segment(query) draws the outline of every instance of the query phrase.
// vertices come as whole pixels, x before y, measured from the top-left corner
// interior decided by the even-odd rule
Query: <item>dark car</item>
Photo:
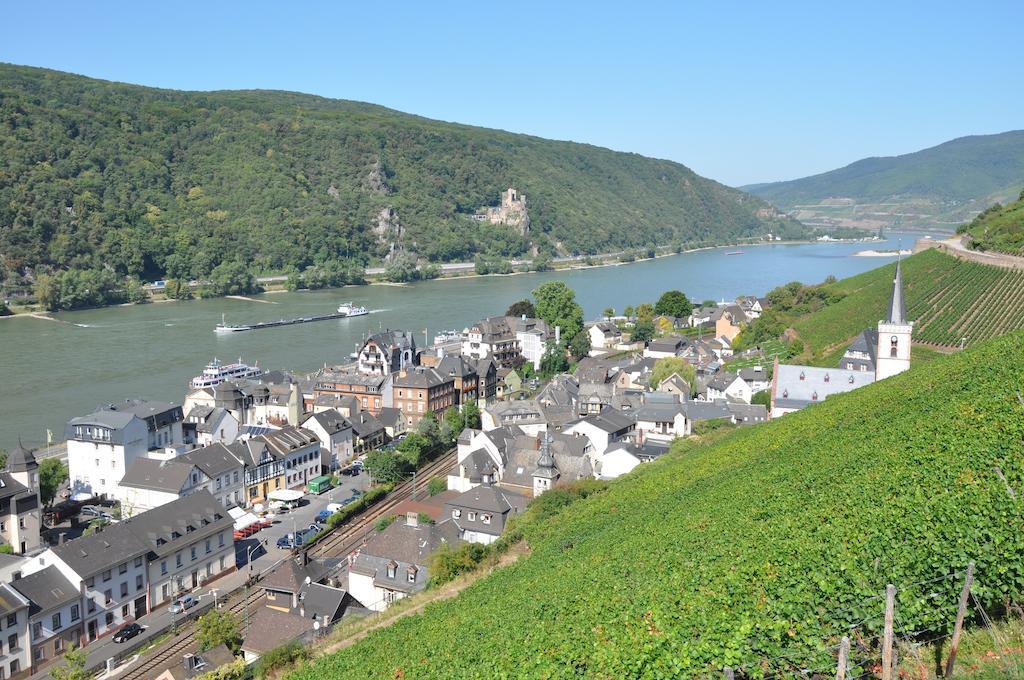
[[[118,630],[113,636],[113,641],[116,643],[122,643],[135,637],[142,633],[144,629],[138,623],[131,623]]]

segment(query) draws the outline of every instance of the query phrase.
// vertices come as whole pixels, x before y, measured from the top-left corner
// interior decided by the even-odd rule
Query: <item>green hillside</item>
[[[908,317],[915,322],[913,341],[948,347],[958,347],[963,337],[970,346],[993,337],[1024,328],[1024,271],[1000,268],[958,259],[931,248],[903,260],[902,266]],[[874,327],[884,315],[891,293],[895,267],[894,263],[832,284],[831,289],[846,296],[838,302],[798,319],[791,324],[812,355],[823,365],[835,365],[849,341],[865,328]]]
[[[278,91],[181,92],[114,83],[35,68],[0,64],[0,279],[38,268],[112,269],[117,274],[145,277],[201,278],[223,262],[240,261],[256,271],[273,272],[339,260],[377,261],[396,246],[437,262],[471,258],[477,252],[508,256],[524,253],[528,244],[511,227],[484,225],[469,217],[479,209],[498,204],[500,192],[512,185],[527,195],[531,241],[543,250],[590,253],[627,247],[759,237],[770,231],[797,236],[806,233],[801,224],[779,217],[761,200],[701,177],[680,164],[596,147],[430,120],[367,104]]]
[[[984,251],[995,251],[1024,256],[1024,191],[1017,200],[1006,205],[996,204],[959,229],[957,233],[967,233],[970,237],[968,244],[973,249]]]
[[[810,223],[837,224],[866,227],[891,226],[951,227],[967,220],[994,202],[1017,196],[1024,184],[1024,129],[999,134],[962,137],[924,150],[899,156],[866,158],[836,170],[790,181],[751,185],[743,188],[785,210],[799,209],[796,214]]]
[[[920,640],[947,633],[953,621],[962,571],[969,559],[977,562],[976,596],[987,609],[1024,596],[1024,504],[1006,489],[1024,486],[1024,461],[1017,450],[1024,438],[1024,416],[1016,394],[1024,380],[1024,335],[1015,333],[760,426],[740,429],[709,445],[677,444],[674,452],[612,484],[609,490],[570,507],[550,522],[525,530],[532,554],[478,582],[452,600],[436,604],[294,674],[295,680],[332,678],[693,677],[731,666],[748,676],[834,670],[834,646],[843,633],[865,643],[854,652],[858,664],[876,657],[885,583],[897,584],[899,630]],[[992,470],[997,465],[1005,476],[1006,484]]]

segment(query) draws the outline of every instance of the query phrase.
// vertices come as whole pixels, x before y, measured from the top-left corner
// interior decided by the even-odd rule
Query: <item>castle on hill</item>
[[[526,195],[518,192],[515,188],[511,187],[501,194],[500,206],[489,207],[473,216],[478,220],[490,222],[492,224],[501,224],[517,228],[520,235],[525,238],[529,233],[530,222],[526,204]]]
[[[780,365],[776,358],[772,382],[770,417],[775,418],[825,400],[830,395],[850,391],[908,370],[911,362],[911,341],[913,322],[907,319],[900,261],[898,261],[886,320],[879,320],[876,328],[863,330],[845,351],[838,368],[829,368],[795,365]]]

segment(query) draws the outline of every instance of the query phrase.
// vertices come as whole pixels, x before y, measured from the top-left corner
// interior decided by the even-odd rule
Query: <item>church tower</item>
[[[907,320],[902,281],[901,263],[898,261],[888,313],[888,318],[878,322],[878,338],[876,366],[876,380],[881,380],[909,369],[911,358],[911,339],[913,323]]]

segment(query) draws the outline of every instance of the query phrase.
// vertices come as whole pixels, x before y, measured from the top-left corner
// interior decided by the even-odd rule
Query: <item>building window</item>
[[[225,543],[225,534],[222,532],[219,536],[219,547],[224,547]]]
[[[104,591],[105,605],[109,605],[113,600],[112,595],[112,590],[108,589]]]
[[[176,554],[176,567],[181,567],[182,565],[182,555],[180,552]]]
[[[7,627],[12,627],[17,625],[17,613],[9,614],[6,619],[7,623]]]
[[[57,655],[62,653],[64,649],[64,640],[58,636],[54,641],[54,654]]]
[[[32,639],[37,640],[41,638],[43,633],[42,623],[38,621],[33,623],[32,630]]]
[[[102,573],[102,578],[103,582],[110,581],[112,577],[112,570],[107,570]]]
[[[197,556],[197,550],[195,545],[191,546],[190,551],[191,560],[196,560]]]
[[[122,582],[120,585],[120,594],[121,598],[127,597],[129,591],[129,587],[127,582]]]
[[[461,517],[461,510],[459,509],[453,509],[451,514],[453,518],[457,519]]]
[[[134,566],[137,568],[141,568],[143,564],[143,558],[141,557],[137,557],[134,562]]]
[[[8,637],[8,649],[9,653],[15,651],[19,649],[18,642],[18,638],[17,634],[13,634]],[[12,665],[12,675],[15,671]]]
[[[161,595],[163,599],[168,599],[170,596],[170,588],[169,584],[163,584],[161,591]]]
[[[126,562],[119,565],[118,570],[119,575],[122,575],[126,573],[128,569],[128,565],[127,562]]]
[[[475,521],[476,519],[476,513],[473,511],[469,511],[468,514],[468,520],[471,521]]]
[[[35,662],[43,661],[44,656],[44,650],[41,646],[33,650],[33,658]]]
[[[96,611],[96,604],[94,599],[90,598],[87,602],[87,611],[90,615]]]
[[[491,514],[490,514],[485,513],[481,515],[481,519],[484,524],[490,524],[491,522],[491,518],[492,518]]]
[[[162,560],[160,566],[161,575],[166,575],[167,573],[167,564],[166,560]]]
[[[106,626],[110,627],[109,626],[113,625],[114,619],[114,615],[112,612],[108,612],[107,614],[106,612],[105,618]]]
[[[59,630],[62,626],[61,613],[57,612],[58,613],[53,614],[51,620],[52,626],[52,630],[55,631]]]
[[[121,612],[122,618],[126,618],[129,617],[130,613],[130,605],[126,604],[122,606]]]
[[[79,604],[73,604],[70,609],[70,618],[71,622],[79,621],[80,616]]]
[[[415,567],[410,567],[407,571],[407,581],[410,583],[415,583],[416,579],[416,573],[417,571]]]
[[[212,546],[211,541],[208,537],[205,542],[205,551],[208,555],[212,550]]]
[[[398,565],[394,562],[390,562],[387,566],[387,574],[388,578],[392,578],[392,579],[396,577],[397,569]]]

